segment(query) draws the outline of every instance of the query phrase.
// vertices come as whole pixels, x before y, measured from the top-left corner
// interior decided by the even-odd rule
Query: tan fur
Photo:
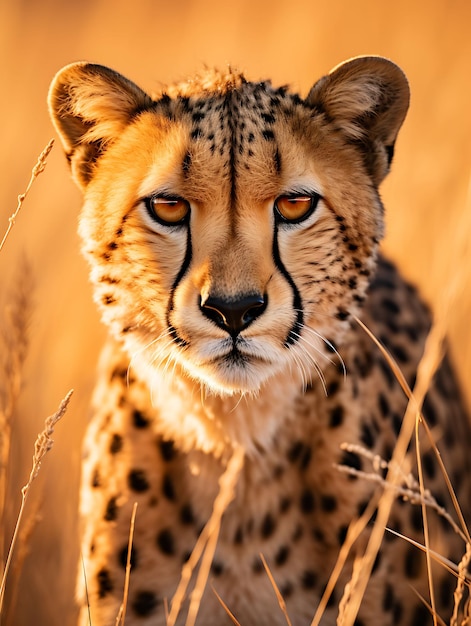
[[[409,381],[414,377],[429,325],[429,315],[415,293],[377,252],[383,229],[383,210],[377,187],[389,170],[394,142],[410,101],[407,81],[399,68],[383,58],[367,57],[347,61],[315,84],[305,99],[267,83],[250,83],[238,71],[213,72],[161,91],[153,98],[109,68],[82,63],[67,66],[56,77],[49,92],[51,113],[85,200],[80,225],[84,253],[90,263],[96,301],[113,336],[104,352],[85,449],[81,511],[84,526],[82,545],[93,626],[114,624],[121,599],[124,574],[123,561],[133,501],[139,502],[127,625],[164,624],[164,599],[172,600],[184,562],[211,511],[220,476],[235,445],[244,447],[247,458],[234,500],[224,517],[213,569],[216,589],[243,625],[284,624],[267,578],[260,571],[259,552],[266,556],[296,626],[310,623],[349,525],[376,492],[370,482],[350,479],[335,466],[340,463],[369,470],[357,455],[342,453],[342,443],[360,444],[389,459],[406,402],[378,351],[351,317],[358,314],[395,355]],[[420,554],[399,540],[385,543],[377,570],[372,576],[358,624],[410,624],[421,615],[421,604],[408,587],[427,595],[427,580]],[[452,375],[446,363],[426,406],[445,435],[456,477],[466,473],[464,451],[455,445],[467,425]],[[153,196],[186,203],[189,218],[176,225],[164,223],[152,211]],[[277,198],[310,197],[312,211],[289,224],[277,213]],[[419,541],[424,541],[410,505],[393,510],[391,525]],[[200,605],[200,625],[228,623],[223,610],[209,590]],[[459,558],[458,543],[433,520],[436,547],[447,544],[450,558]],[[353,553],[322,624],[335,624],[336,606],[351,570]],[[430,468],[430,486],[444,497],[443,480]],[[443,596],[445,617],[453,598]],[[354,549],[354,554],[367,540],[367,530]],[[86,624],[88,608],[82,608],[82,622]],[[85,603],[82,581],[79,602]]]

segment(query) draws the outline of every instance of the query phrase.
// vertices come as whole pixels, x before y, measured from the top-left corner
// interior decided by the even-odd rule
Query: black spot
[[[111,454],[115,454],[122,450],[123,445],[123,441],[122,436],[118,434],[114,434],[111,441],[110,445],[109,450]]]
[[[321,508],[325,512],[332,512],[336,510],[337,506],[337,501],[335,497],[331,495],[326,495],[326,494],[321,496],[320,503]]]
[[[390,313],[397,315],[400,313],[400,308],[397,303],[393,300],[389,298],[384,298],[381,303],[383,308],[387,310]]]
[[[180,521],[185,525],[190,525],[195,523],[194,513],[190,504],[186,504],[184,505],[183,505],[180,511]]]
[[[190,559],[192,552],[190,551],[185,551],[182,556],[182,563],[186,563]]]
[[[424,400],[423,405],[423,413],[426,420],[429,426],[436,426],[438,423],[438,417],[436,409],[431,399],[430,395],[427,395]]]
[[[169,462],[174,458],[176,453],[175,450],[173,441],[166,441],[160,440],[159,445],[161,454],[164,461]]]
[[[166,473],[163,478],[162,485],[162,491],[164,495],[167,499],[171,501],[175,501],[176,495],[174,485],[171,476]]]
[[[445,575],[440,583],[439,596],[439,600],[442,606],[446,607],[450,606],[451,599],[454,593],[456,584],[454,578],[449,575]]]
[[[361,435],[360,435],[362,443],[368,448],[373,448],[375,441],[374,435],[372,429],[369,424],[363,422],[361,426]]]
[[[422,507],[418,506],[411,505],[410,517],[412,528],[418,532],[422,530],[424,526],[424,522],[422,516]]]
[[[280,503],[279,510],[282,514],[287,512],[291,506],[292,502],[291,498],[286,496],[281,498]]]
[[[273,471],[273,479],[276,480],[280,479],[283,475],[285,471],[285,468],[281,465],[276,465]]]
[[[289,581],[285,583],[280,587],[281,596],[285,599],[289,598],[292,594],[294,590],[292,585]]]
[[[316,573],[312,570],[306,570],[303,574],[301,579],[301,583],[304,589],[314,589],[317,583],[317,577]]]
[[[400,601],[396,600],[394,604],[393,611],[393,623],[396,624],[400,623],[401,620],[403,615],[403,607]],[[413,626],[417,626],[419,625],[415,625]]]
[[[132,418],[134,426],[139,429],[143,429],[148,427],[150,422],[141,411],[135,410],[134,410],[132,414]]]
[[[252,564],[252,572],[256,574],[261,574],[264,570],[263,564],[260,558],[256,557]]]
[[[276,521],[270,513],[267,513],[264,518],[262,523],[261,530],[261,534],[262,538],[267,539],[272,535],[275,530],[276,526]]]
[[[394,412],[391,416],[391,421],[394,432],[395,433],[397,437],[398,436],[402,427],[402,424],[403,420],[402,416],[397,413]]]
[[[108,243],[108,249],[112,250],[117,249],[118,246],[116,242],[114,241]]]
[[[311,458],[311,449],[301,441],[296,441],[288,451],[288,460],[292,463],[298,463],[301,470],[305,470],[308,466],[310,462]]]
[[[407,352],[403,347],[396,344],[391,344],[390,346],[390,350],[392,354],[398,362],[404,364],[404,363],[408,363],[409,359],[409,356]]]
[[[334,395],[338,392],[340,386],[339,382],[334,380],[327,385],[327,395],[330,397]]]
[[[422,465],[425,473],[430,479],[434,479],[436,474],[435,456],[432,451],[428,451],[422,455]]]
[[[261,116],[264,121],[269,124],[274,124],[275,122],[275,117],[270,113],[262,113]]]
[[[428,623],[430,623],[431,613],[427,606],[422,604],[418,604],[414,609],[412,616],[411,623],[410,621],[411,626],[415,626],[420,625],[424,626]]]
[[[289,557],[290,552],[290,548],[287,546],[281,546],[275,556],[275,563],[277,566],[281,566],[285,564],[287,561]]]
[[[115,521],[117,517],[118,512],[117,499],[116,497],[111,497],[113,498],[110,498],[107,504],[104,516],[105,521]]]
[[[95,469],[92,475],[92,479],[91,484],[92,488],[97,488],[101,486],[101,481],[100,474],[98,468],[95,468]]]
[[[315,508],[315,501],[313,493],[309,489],[305,489],[301,495],[300,500],[300,508],[303,513],[308,514],[313,512]]]
[[[348,319],[350,315],[350,313],[346,310],[342,308],[338,308],[336,316],[337,319],[341,321],[344,321]]]
[[[136,492],[143,492],[149,489],[149,483],[146,476],[144,470],[134,469],[129,472],[128,477],[128,484],[131,489]]]
[[[354,452],[346,450],[344,450],[340,462],[341,465],[345,465],[361,472],[362,468],[362,462],[360,456]],[[355,478],[354,476],[349,478]]]
[[[97,574],[98,592],[99,597],[103,598],[113,591],[114,586],[111,577],[110,572],[106,568],[102,568]]]
[[[331,339],[329,338],[325,338],[328,340],[324,341],[324,342],[323,346],[326,351],[327,352],[332,353],[336,353],[338,352],[336,343]]]
[[[392,586],[388,582],[385,586],[383,596],[382,605],[384,612],[388,612],[392,610],[394,603],[394,591]]]
[[[205,118],[205,113],[204,113],[200,111],[195,111],[192,115],[192,121],[194,122],[198,122]]]
[[[421,556],[417,549],[410,545],[406,554],[404,565],[404,569],[406,577],[410,579],[414,579],[418,577],[421,571]]]
[[[127,374],[127,370],[123,368],[119,367],[116,367],[112,372],[110,379],[111,381],[117,378],[125,382]]]
[[[211,566],[211,570],[214,576],[219,577],[224,571],[224,565],[219,561],[214,561]]]
[[[128,551],[128,543],[119,551],[118,557],[118,561],[121,566],[125,569],[127,565]],[[132,545],[130,557],[130,562],[131,568],[137,567],[138,561],[138,556],[137,549]]]
[[[140,617],[145,617],[150,615],[154,613],[160,603],[160,599],[158,597],[154,592],[142,590],[135,593],[133,598],[131,604],[132,609],[135,614]]]
[[[331,409],[330,414],[329,427],[334,428],[339,427],[343,423],[344,417],[344,409],[342,405],[338,405]]]
[[[108,305],[112,304],[115,302],[115,298],[111,295],[109,294],[107,294],[103,296],[102,299],[103,304]]]
[[[378,552],[375,559],[372,570],[372,574],[374,574],[376,572],[380,565],[381,561],[381,552]]]
[[[203,133],[201,128],[196,128],[191,132],[190,136],[192,140],[196,140],[202,137]]]
[[[262,135],[265,140],[270,141],[274,141],[275,137],[273,131],[270,129],[265,129],[262,131]]]
[[[356,370],[361,378],[367,378],[371,372],[374,365],[374,360],[372,354],[369,352],[364,352],[361,356],[357,355],[354,358],[354,365]]]
[[[383,358],[379,358],[378,364],[388,384],[389,388],[393,388],[396,382],[396,378],[395,378],[394,374],[389,366],[384,360]]]
[[[383,393],[379,393],[378,397],[378,401],[379,407],[381,414],[384,418],[388,417],[390,412],[390,406],[388,401],[386,397]]]
[[[348,525],[344,525],[339,528],[337,535],[338,542],[340,546],[344,543],[347,536],[348,530]]]
[[[174,538],[172,532],[168,529],[162,529],[158,534],[156,540],[157,545],[161,552],[166,555],[175,555],[175,543]]]
[[[234,541],[233,539],[234,544],[239,545],[243,543],[244,535],[243,530],[241,526],[239,526],[236,531],[234,537]]]

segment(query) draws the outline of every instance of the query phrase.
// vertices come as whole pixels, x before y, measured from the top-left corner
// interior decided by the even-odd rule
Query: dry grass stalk
[[[286,604],[282,595],[279,589],[268,565],[263,555],[264,554],[259,554],[266,572],[268,576],[276,595],[278,603],[288,625],[288,626],[292,626],[292,623],[289,617],[287,610]]]
[[[239,622],[226,604],[216,590],[212,584],[211,586],[212,590],[218,600],[226,612],[226,613],[231,620],[235,626],[241,626],[240,622]]]
[[[238,478],[243,467],[244,459],[244,448],[238,447],[234,451],[227,465],[226,469],[219,480],[220,487],[219,492],[214,502],[211,516],[200,534],[190,557],[183,567],[181,579],[172,601],[170,613],[167,620],[167,626],[174,626],[181,609],[194,569],[201,558],[201,562],[194,590],[191,595],[191,600],[187,618],[186,626],[191,626],[195,623],[201,599],[205,589],[217,543],[222,517],[233,497]]]
[[[366,527],[374,512],[377,506],[378,501],[378,497],[373,497],[362,515],[351,523],[348,529],[347,535],[341,548],[335,565],[319,603],[310,626],[319,626],[323,615],[327,607],[330,598],[337,582],[344,567],[351,549],[357,539]],[[339,469],[344,470],[344,466],[339,466]]]
[[[385,481],[390,488],[386,489],[379,500],[377,516],[359,569],[361,576],[353,574],[350,584],[350,596],[339,618],[345,626],[353,625],[358,613],[371,573],[376,557],[380,548],[393,503],[397,496],[397,489],[400,485],[400,475],[395,468],[402,467],[406,458],[408,445],[416,427],[416,421],[420,419],[420,408],[434,374],[441,360],[443,351],[442,346],[446,332],[445,317],[441,316],[435,320],[426,342],[424,354],[418,367],[417,380],[414,393],[410,398]],[[384,348],[373,335],[369,333],[388,359],[394,363]]]
[[[11,230],[12,230],[13,226],[25,199],[31,188],[36,178],[44,171],[47,158],[54,144],[54,139],[51,139],[39,156],[36,165],[33,167],[30,179],[24,192],[18,196],[18,202],[17,207],[13,214],[9,218],[9,223],[6,231],[0,244],[0,251],[1,251]]]
[[[135,526],[135,521],[138,502],[134,502],[131,518],[129,535],[126,562],[125,579],[123,597],[123,601],[122,603],[116,619],[116,626],[124,626],[125,622],[127,602],[128,600],[131,565],[131,560],[132,548]]]
[[[8,297],[1,321],[0,328],[0,369],[2,376],[0,387],[0,564],[3,570],[5,560],[6,542],[5,534],[8,520],[11,511],[6,509],[11,500],[7,494],[7,483],[10,460],[10,447],[12,431],[12,423],[22,385],[24,364],[27,355],[29,344],[29,329],[32,306],[33,280],[31,266],[23,256],[19,262],[14,281],[14,288]]]
[[[458,571],[458,579],[456,588],[454,594],[454,611],[450,622],[450,626],[466,626],[471,623],[470,614],[470,602],[469,597],[464,610],[463,620],[459,623],[458,620],[458,613],[462,600],[467,577],[467,573],[471,560],[471,544],[468,543],[466,547],[466,552],[459,564]]]
[[[61,402],[57,411],[46,419],[44,429],[38,436],[35,443],[33,458],[32,467],[28,481],[21,490],[22,500],[7,558],[0,587],[0,614],[2,609],[6,581],[14,548],[17,540],[28,494],[31,487],[32,483],[39,473],[43,459],[47,453],[52,447],[53,443],[52,434],[53,436],[55,426],[65,413],[73,391],[71,389]]]

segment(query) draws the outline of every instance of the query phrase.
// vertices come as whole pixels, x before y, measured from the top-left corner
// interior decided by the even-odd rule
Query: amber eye
[[[161,196],[155,195],[145,200],[147,209],[152,218],[164,225],[180,225],[186,222],[190,212],[190,207],[187,201],[179,197]]]
[[[318,194],[306,195],[302,194],[298,195],[294,194],[292,195],[285,195],[277,198],[274,205],[278,216],[281,221],[292,223],[300,222],[309,217],[316,208],[320,197]]]

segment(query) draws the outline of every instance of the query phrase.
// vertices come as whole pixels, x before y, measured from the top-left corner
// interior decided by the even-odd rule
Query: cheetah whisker
[[[127,387],[129,387],[130,373],[132,369],[134,363],[138,356],[160,341],[164,338],[170,335],[170,329],[167,328],[159,335],[140,348],[134,351],[132,355],[128,366],[126,378],[127,383]]]
[[[304,324],[302,330],[312,334],[319,339],[328,346],[328,347],[338,358],[342,367],[343,376],[346,378],[347,374],[346,366],[344,360],[339,352],[333,344],[326,338],[321,334],[309,326]],[[322,352],[315,348],[323,357],[327,359],[330,363],[335,364],[333,360]]]
[[[321,382],[325,395],[327,396],[326,380],[323,371],[312,354],[301,344],[298,344],[299,348],[303,355],[305,355],[310,363],[312,364]],[[302,368],[303,374],[304,387],[306,388],[311,380],[311,376],[307,372],[301,358],[293,353],[293,357],[301,368]],[[312,346],[306,339],[299,335],[299,338],[307,343],[307,345]]]

